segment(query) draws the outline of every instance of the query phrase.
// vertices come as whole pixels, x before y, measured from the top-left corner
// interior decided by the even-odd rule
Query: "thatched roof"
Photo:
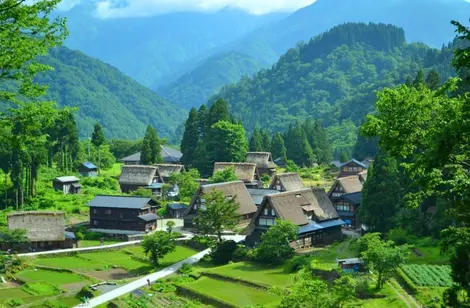
[[[157,167],[153,166],[131,165],[126,165],[121,167],[121,175],[119,179],[119,184],[130,185],[136,185],[147,186],[152,183],[157,171]]]
[[[274,177],[270,186],[270,189],[275,189],[277,181],[279,180],[280,184],[281,184],[285,191],[291,191],[300,189],[305,188],[305,187],[298,173],[285,173],[281,174],[278,174]]]
[[[256,164],[252,163],[241,163],[221,162],[216,162],[214,165],[214,169],[213,174],[228,168],[233,168],[235,173],[235,174],[239,180],[241,180],[245,182],[252,182],[257,179],[255,179],[256,168]]]
[[[362,182],[368,181],[367,180],[367,176],[368,172],[369,171],[365,170],[363,171],[358,174],[359,178],[361,181]]]
[[[280,193],[266,196],[265,201],[269,203],[274,209],[280,218],[290,221],[299,226],[308,224],[308,218],[305,212],[313,211],[314,214],[312,219],[316,221],[323,221],[338,218],[338,215],[331,202],[323,189],[319,188],[305,188],[303,189]]]
[[[353,193],[362,191],[363,185],[359,179],[359,177],[355,175],[356,176],[351,176],[340,178],[339,177],[336,181],[343,187],[345,193]]]
[[[257,212],[257,208],[252,199],[247,189],[242,181],[234,181],[236,182],[231,182],[211,184],[201,186],[198,195],[200,196],[203,194],[208,194],[214,191],[221,191],[226,197],[231,198],[235,198],[235,200],[240,206],[237,212],[241,215],[244,215]]]
[[[272,156],[270,152],[247,152],[246,155],[246,162],[256,164],[258,168],[266,169],[270,169],[278,167],[277,166],[272,160]]]
[[[159,176],[169,178],[174,173],[180,173],[184,171],[184,167],[183,165],[169,164],[156,164],[157,170]]]
[[[25,229],[27,237],[30,242],[55,241],[65,241],[65,235],[64,231],[65,227],[65,216],[64,212],[31,211],[27,212],[20,212],[12,213],[7,215],[9,229]]]

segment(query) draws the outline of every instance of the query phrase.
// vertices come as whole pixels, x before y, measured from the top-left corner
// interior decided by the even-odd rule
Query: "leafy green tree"
[[[271,151],[273,159],[282,158],[287,161],[287,152],[282,134],[280,133],[275,133],[273,136],[271,144]]]
[[[152,165],[163,161],[161,154],[161,145],[160,140],[156,131],[151,125],[148,125],[143,141],[141,153],[140,163],[143,165]]]
[[[392,276],[395,271],[400,265],[404,264],[409,256],[409,247],[405,245],[396,247],[392,241],[381,241],[379,233],[369,233],[359,240],[359,242],[367,242],[365,250],[361,254],[362,259],[370,269],[377,272],[377,288],[381,289],[386,281]]]
[[[262,136],[259,129],[255,129],[250,139],[249,144],[249,150],[252,152],[259,152],[263,151],[263,143]]]
[[[141,151],[143,141],[142,139],[136,140],[116,139],[112,139],[110,142],[110,150],[114,157],[118,158],[122,158],[128,156],[137,152]]]
[[[379,149],[378,146],[378,138],[374,137],[370,138],[364,136],[359,132],[358,138],[355,144],[353,151],[352,157],[361,161],[365,159],[367,157],[375,157],[377,154]]]
[[[199,140],[199,135],[198,130],[199,132],[198,121],[198,114],[196,109],[192,108],[189,113],[188,119],[186,120],[184,134],[183,132],[183,137],[181,143],[181,151],[183,155],[180,161],[187,167],[192,167],[193,160]]]
[[[0,244],[8,244],[6,245],[18,244],[28,242],[28,240],[26,234],[26,230],[22,229],[6,229],[1,231],[0,232]]]
[[[65,172],[74,171],[78,164],[78,155],[80,151],[79,146],[80,148],[77,126],[72,112],[61,112],[52,127],[48,129],[49,138],[47,144],[49,157],[48,158],[49,167],[52,167],[53,159],[55,158],[58,170]]]
[[[395,226],[394,218],[398,212],[403,198],[403,190],[400,184],[400,179],[396,160],[382,150],[376,157],[374,164],[368,169],[368,179],[364,184],[362,195],[361,204],[359,208],[359,213],[362,224],[363,223],[376,232],[386,233]]]
[[[300,168],[296,165],[294,161],[291,160],[287,160],[286,163],[286,167],[285,171],[288,172],[299,172],[300,170]]]
[[[191,169],[186,172],[180,173],[174,173],[171,175],[170,182],[172,184],[178,184],[180,192],[180,197],[182,201],[186,202],[190,201],[199,187],[199,182],[195,181],[201,178],[199,171],[196,169]]]
[[[334,303],[334,307],[345,307],[347,303],[356,298],[356,294],[357,284],[356,280],[350,275],[344,275],[334,281],[333,285]]]
[[[168,233],[163,231],[157,231],[153,233],[145,236],[141,244],[145,254],[149,259],[156,269],[159,265],[159,263],[162,258],[169,253],[173,252],[176,248],[176,242],[173,234]]]
[[[170,220],[171,221],[167,221],[166,225],[167,231],[170,235],[171,234],[176,224],[175,222]]]
[[[222,232],[225,230],[234,230],[238,225],[240,218],[238,211],[240,205],[237,201],[236,195],[234,198],[226,198],[223,193],[219,191],[213,191],[208,194],[204,195],[205,204],[205,208],[198,211],[198,216],[195,220],[197,230],[204,235],[217,235],[219,242],[222,242]]]
[[[220,171],[216,172],[213,176],[209,178],[209,183],[223,183],[228,182],[237,181],[238,179],[235,173],[235,171],[233,167],[229,167],[231,168],[226,168]]]
[[[441,83],[441,77],[439,73],[434,69],[428,73],[428,74],[426,78],[426,84],[428,88],[432,90],[436,90],[440,87]]]
[[[297,239],[298,235],[298,226],[289,221],[285,220],[276,219],[275,224],[268,229],[261,237],[261,244],[257,247],[256,252],[257,259],[262,262],[273,264],[281,264],[286,260],[290,258],[294,255],[294,250],[290,245],[291,242]]]
[[[101,156],[100,149],[101,147],[106,141],[102,127],[99,123],[94,124],[94,128],[91,139],[92,144],[97,148],[98,154],[98,172],[100,172],[101,164]]]

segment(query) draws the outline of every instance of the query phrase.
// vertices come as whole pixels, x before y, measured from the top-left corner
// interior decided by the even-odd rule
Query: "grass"
[[[101,244],[100,240],[80,240],[79,243],[79,247],[82,248],[91,247],[100,246]],[[110,245],[123,242],[122,240],[114,239],[105,239],[104,241],[104,245]]]
[[[337,264],[336,259],[341,259],[358,257],[359,253],[357,249],[357,239],[350,238],[340,243],[336,243],[327,248],[323,248],[317,249],[313,252],[312,257],[312,267],[318,269],[325,270],[329,270],[337,268]]]
[[[273,306],[280,302],[280,297],[274,294],[236,284],[213,279],[207,277],[203,277],[193,283],[186,285],[189,288],[219,299],[237,306],[238,307],[244,307],[256,305],[264,305]]]
[[[27,282],[36,282],[43,281],[51,283],[55,285],[59,285],[81,282],[85,279],[77,275],[65,272],[59,272],[48,270],[36,269],[38,270],[28,269],[17,273],[17,277]]]
[[[232,277],[251,281],[257,283],[265,284],[273,286],[287,286],[291,285],[293,281],[290,274],[284,272],[284,266],[278,267],[265,267],[258,264],[247,262],[239,262],[216,268],[208,271],[219,274]]]
[[[442,296],[444,292],[447,288],[443,287],[417,287],[418,292],[414,295],[417,300],[426,307],[441,307],[442,305]]]
[[[119,177],[119,176],[121,172],[121,168],[122,164],[120,163],[115,163],[112,168],[105,170],[100,170],[100,175],[102,176],[115,177],[115,178]]]

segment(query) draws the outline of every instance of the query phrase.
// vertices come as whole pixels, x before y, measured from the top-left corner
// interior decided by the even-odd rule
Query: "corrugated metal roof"
[[[263,189],[249,188],[247,189],[253,201],[256,205],[261,205],[262,202],[264,198],[264,196],[274,194],[280,193],[276,190],[268,189]]]
[[[65,183],[76,182],[80,181],[80,179],[74,176],[61,176],[63,177],[59,177],[55,178],[55,181],[62,183]]]
[[[159,218],[156,214],[152,213],[148,213],[143,215],[138,216],[138,218],[148,222],[150,221],[154,221],[158,219]]]
[[[165,163],[179,163],[182,156],[182,153],[179,151],[170,147],[162,145],[161,148],[161,153],[160,153]],[[141,156],[141,152],[137,152],[126,157],[120,159],[121,162],[135,162],[139,163],[140,161]]]
[[[168,207],[173,210],[184,209],[185,209],[189,206],[188,205],[180,203],[175,203],[173,204],[169,204]]]
[[[135,209],[141,209],[151,201],[151,198],[146,197],[142,197],[112,196],[97,196],[92,200],[90,201],[89,206],[92,207],[120,208]]]
[[[298,233],[301,234],[319,230],[344,225],[345,223],[343,220],[339,219],[332,219],[334,220],[330,220],[321,222],[317,222],[310,220],[308,220],[308,224],[299,227],[299,229]]]
[[[344,194],[339,198],[342,199],[343,199],[353,204],[357,205],[361,203],[362,193],[362,191],[358,191],[360,192],[348,193],[349,194]]]
[[[89,169],[97,169],[99,168],[92,163],[90,162],[85,162],[81,164],[83,165],[83,166]]]

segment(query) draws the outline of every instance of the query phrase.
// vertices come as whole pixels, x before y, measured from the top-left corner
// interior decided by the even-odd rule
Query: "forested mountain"
[[[308,41],[313,37],[337,25],[347,22],[371,22],[393,24],[403,28],[408,42],[422,42],[433,47],[439,48],[453,39],[455,30],[449,22],[454,19],[464,22],[468,21],[470,8],[470,4],[464,0],[381,0],[379,6],[376,0],[319,0],[314,3],[277,22],[269,24],[249,34],[243,38],[225,46],[218,56],[211,57],[205,61],[201,65],[169,85],[157,89],[159,93],[172,102],[186,108],[200,105],[206,101],[209,94],[213,94],[225,85],[224,81],[235,82],[245,75],[250,76],[258,71],[258,67],[268,68],[279,59],[281,55],[300,41]],[[204,74],[203,71],[217,71],[217,78],[210,74]],[[233,51],[243,55],[243,57],[233,57]],[[258,63],[257,67],[247,66],[246,63]],[[234,68],[240,68],[237,72]]]
[[[38,75],[36,80],[42,84],[49,84],[47,98],[56,101],[62,106],[75,106],[79,107],[76,120],[82,137],[90,137],[93,125],[98,121],[102,124],[107,137],[113,137],[135,139],[142,137],[148,124],[154,126],[160,135],[166,137],[170,136],[178,124],[183,121],[185,116],[183,111],[166,101],[147,88],[141,85],[115,68],[98,60],[92,58],[78,51],[74,51],[64,47],[51,50],[49,56],[41,58],[41,62],[52,66],[54,70]]]
[[[216,53],[217,48],[240,38],[256,28],[286,16],[286,14],[251,15],[241,10],[228,8],[215,12],[189,12],[173,13],[149,17],[115,18],[103,19],[95,16],[96,0],[75,6],[72,10],[59,13],[66,16],[70,35],[66,41],[66,46],[82,51],[116,67],[139,82],[154,89],[174,79],[192,69],[209,56]]]
[[[329,136],[336,151],[350,151],[357,137],[357,127],[366,115],[374,110],[375,90],[403,83],[409,77],[414,78],[419,69],[424,69],[426,74],[432,69],[436,69],[443,80],[454,74],[450,64],[453,53],[445,47],[441,50],[430,48],[423,44],[406,44],[404,29],[392,25],[376,24],[348,23],[334,28],[304,44],[300,44],[283,55],[271,69],[262,70],[252,78],[245,77],[238,84],[226,86],[217,94],[211,98],[211,102],[223,97],[228,102],[232,113],[241,119],[248,131],[252,131],[256,127],[266,128],[274,132],[283,131],[295,120],[311,117],[322,120],[324,126],[328,126]]]

